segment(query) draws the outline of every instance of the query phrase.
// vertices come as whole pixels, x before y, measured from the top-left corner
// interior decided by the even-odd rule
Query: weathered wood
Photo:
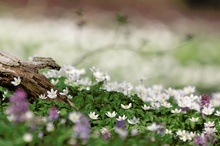
[[[30,97],[36,98],[40,98],[38,97],[43,94],[47,95],[47,91],[49,91],[52,89],[56,90],[55,88],[46,77],[38,73],[39,69],[47,68],[51,69],[55,69],[59,70],[61,68],[52,58],[40,57],[35,57],[30,61],[22,61],[19,59],[9,54],[0,51],[0,86],[6,87],[10,90],[16,90],[17,87],[24,89]],[[74,105],[66,96],[60,95],[58,92],[56,100],[68,103],[72,106],[77,110],[78,110],[78,108],[74,106]],[[10,82],[14,80],[14,77],[20,77],[21,79],[21,83],[17,86],[15,86]],[[46,100],[50,100],[48,97]]]

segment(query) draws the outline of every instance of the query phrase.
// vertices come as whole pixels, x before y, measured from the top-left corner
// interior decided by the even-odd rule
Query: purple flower
[[[49,120],[52,121],[56,121],[54,120],[58,119],[59,115],[58,110],[55,106],[52,106],[49,112]]]
[[[102,133],[103,139],[104,140],[108,139],[111,135],[110,131],[106,128],[105,127],[101,127],[103,128],[99,131]]]
[[[202,108],[204,106],[208,106],[210,103],[211,97],[209,95],[205,94],[203,94],[200,101],[200,107]]]
[[[103,134],[103,140],[107,140],[110,136],[111,135],[110,132],[107,132]]]
[[[126,127],[126,125],[125,120],[119,120],[121,121],[117,120],[116,123],[116,127],[123,129],[127,128]]]
[[[90,129],[90,124],[88,119],[83,115],[81,115],[80,120],[80,121],[75,123],[74,129],[74,133],[73,135],[75,138],[78,137],[81,139],[87,139],[89,137]]]
[[[203,137],[199,136],[196,136],[193,142],[195,146],[206,146],[206,141]]]
[[[14,94],[10,97],[9,102],[10,100],[10,105],[7,110],[6,112],[10,115],[12,121],[17,122],[24,122],[25,120],[25,113],[29,111],[29,104],[26,98],[27,95],[26,94],[22,89],[17,89]]]
[[[204,120],[205,117],[203,112],[202,111],[202,110],[204,106],[208,107],[210,103],[211,97],[209,95],[205,94],[203,94],[200,100],[200,112]]]

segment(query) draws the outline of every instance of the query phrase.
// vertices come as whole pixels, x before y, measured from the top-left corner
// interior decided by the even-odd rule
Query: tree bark
[[[47,95],[47,91],[49,91],[52,89],[57,90],[50,82],[46,77],[38,73],[39,70],[44,68],[53,69],[59,70],[61,68],[52,58],[40,57],[35,57],[30,61],[22,61],[19,59],[9,54],[0,51],[0,86],[8,88],[10,90],[14,91],[18,88],[21,88],[26,91],[29,97],[38,98],[39,98],[39,96],[44,94]],[[60,95],[58,92],[57,97],[55,100],[68,103],[72,106],[77,110],[78,110],[78,108],[74,106],[74,105],[66,96]],[[15,86],[10,82],[14,80],[14,77],[20,77],[21,79],[21,83],[17,86]],[[47,98],[46,100],[52,100],[48,98]]]

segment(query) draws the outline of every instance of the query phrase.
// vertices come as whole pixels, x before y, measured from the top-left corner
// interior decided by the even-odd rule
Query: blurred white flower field
[[[148,79],[143,82],[148,85],[159,84],[166,86],[182,86],[191,85],[203,88],[209,88],[220,89],[219,85],[220,79],[219,56],[220,50],[218,50],[220,43],[216,42],[219,35],[215,34],[204,37],[204,33],[192,40],[184,41],[185,37],[184,26],[182,32],[179,23],[173,24],[174,29],[158,21],[150,20],[146,21],[145,25],[138,25],[131,23],[125,26],[117,25],[114,21],[110,24],[104,23],[100,25],[95,25],[91,23],[83,27],[76,26],[77,20],[67,19],[47,19],[42,17],[29,19],[18,18],[11,16],[0,16],[0,50],[10,53],[22,59],[26,60],[34,56],[42,56],[51,57],[60,65],[70,64],[78,67],[87,68],[92,66],[96,66],[108,72],[112,76],[113,80],[120,81],[126,80],[139,85],[141,76]],[[195,26],[190,30],[195,33],[200,29]]]

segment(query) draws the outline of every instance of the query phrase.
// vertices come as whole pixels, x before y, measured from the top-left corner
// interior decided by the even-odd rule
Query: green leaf
[[[63,108],[60,110],[60,115],[63,116],[67,115],[68,113],[67,109]]]

